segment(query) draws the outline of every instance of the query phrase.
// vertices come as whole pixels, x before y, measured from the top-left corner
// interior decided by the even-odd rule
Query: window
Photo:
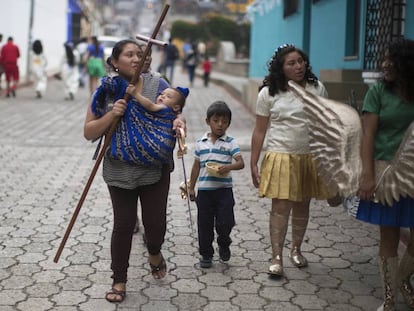
[[[353,58],[358,57],[359,52],[360,30],[361,8],[361,0],[348,0],[347,3],[346,29],[345,57],[349,58],[349,57]]]
[[[298,11],[299,4],[299,0],[284,0],[284,18],[285,18],[293,14]]]

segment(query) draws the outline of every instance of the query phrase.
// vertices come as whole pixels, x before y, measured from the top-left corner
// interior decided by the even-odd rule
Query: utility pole
[[[30,0],[30,8],[28,36],[27,58],[26,75],[26,82],[30,82],[31,62],[30,55],[31,51],[32,39],[32,33],[34,14],[34,1],[36,0]]]

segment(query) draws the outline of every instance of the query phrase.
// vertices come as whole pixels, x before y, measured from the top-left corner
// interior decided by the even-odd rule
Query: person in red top
[[[16,92],[15,92],[19,78],[19,69],[17,63],[17,61],[20,56],[20,52],[18,46],[13,43],[13,38],[9,36],[7,43],[2,47],[1,52],[1,57],[5,72],[7,89],[6,93],[6,97],[10,97],[10,92],[14,98],[16,96]]]
[[[2,88],[2,76],[4,72],[4,67],[2,62],[1,53],[1,49],[3,38],[3,34],[0,34],[0,94],[1,96]]]
[[[209,58],[206,54],[204,61],[202,63],[203,74],[204,86],[207,87],[208,87],[209,82],[210,78],[211,66],[212,66],[210,60],[209,62]]]

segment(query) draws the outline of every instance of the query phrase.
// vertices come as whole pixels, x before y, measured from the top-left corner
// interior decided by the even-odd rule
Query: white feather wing
[[[360,117],[356,111],[348,105],[313,94],[292,81],[289,81],[289,85],[295,93],[304,103],[304,110],[309,120],[310,149],[317,165],[318,173],[328,186],[330,191],[335,190],[341,195],[346,196],[353,194],[357,191],[359,184],[359,179],[361,172],[360,147],[362,130]]]
[[[289,81],[289,85],[304,104],[304,110],[309,120],[310,149],[318,168],[318,172],[331,189],[336,188],[339,194],[346,196],[357,193],[362,165],[360,155],[360,148],[362,132],[361,120],[357,112],[350,106],[339,102],[321,97],[307,91],[293,81]],[[393,201],[398,201],[402,195],[414,198],[414,120],[407,130],[404,137],[394,158],[389,165],[383,161],[376,162],[376,172],[377,186],[374,198],[384,204],[392,205]]]
[[[414,170],[413,166],[414,162],[414,121],[408,128],[394,158],[391,162],[388,170],[386,170],[382,179],[379,183],[375,195],[376,199],[391,206],[394,200],[398,201],[402,195],[404,197],[409,196],[414,198]]]

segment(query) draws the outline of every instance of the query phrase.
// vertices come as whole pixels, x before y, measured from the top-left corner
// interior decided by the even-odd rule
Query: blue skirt
[[[376,203],[371,201],[360,200],[356,217],[357,219],[373,224],[381,225],[386,226],[403,227],[414,228],[414,200],[410,196],[405,198],[401,198],[398,202],[394,202],[392,206],[384,205],[380,203]]]

